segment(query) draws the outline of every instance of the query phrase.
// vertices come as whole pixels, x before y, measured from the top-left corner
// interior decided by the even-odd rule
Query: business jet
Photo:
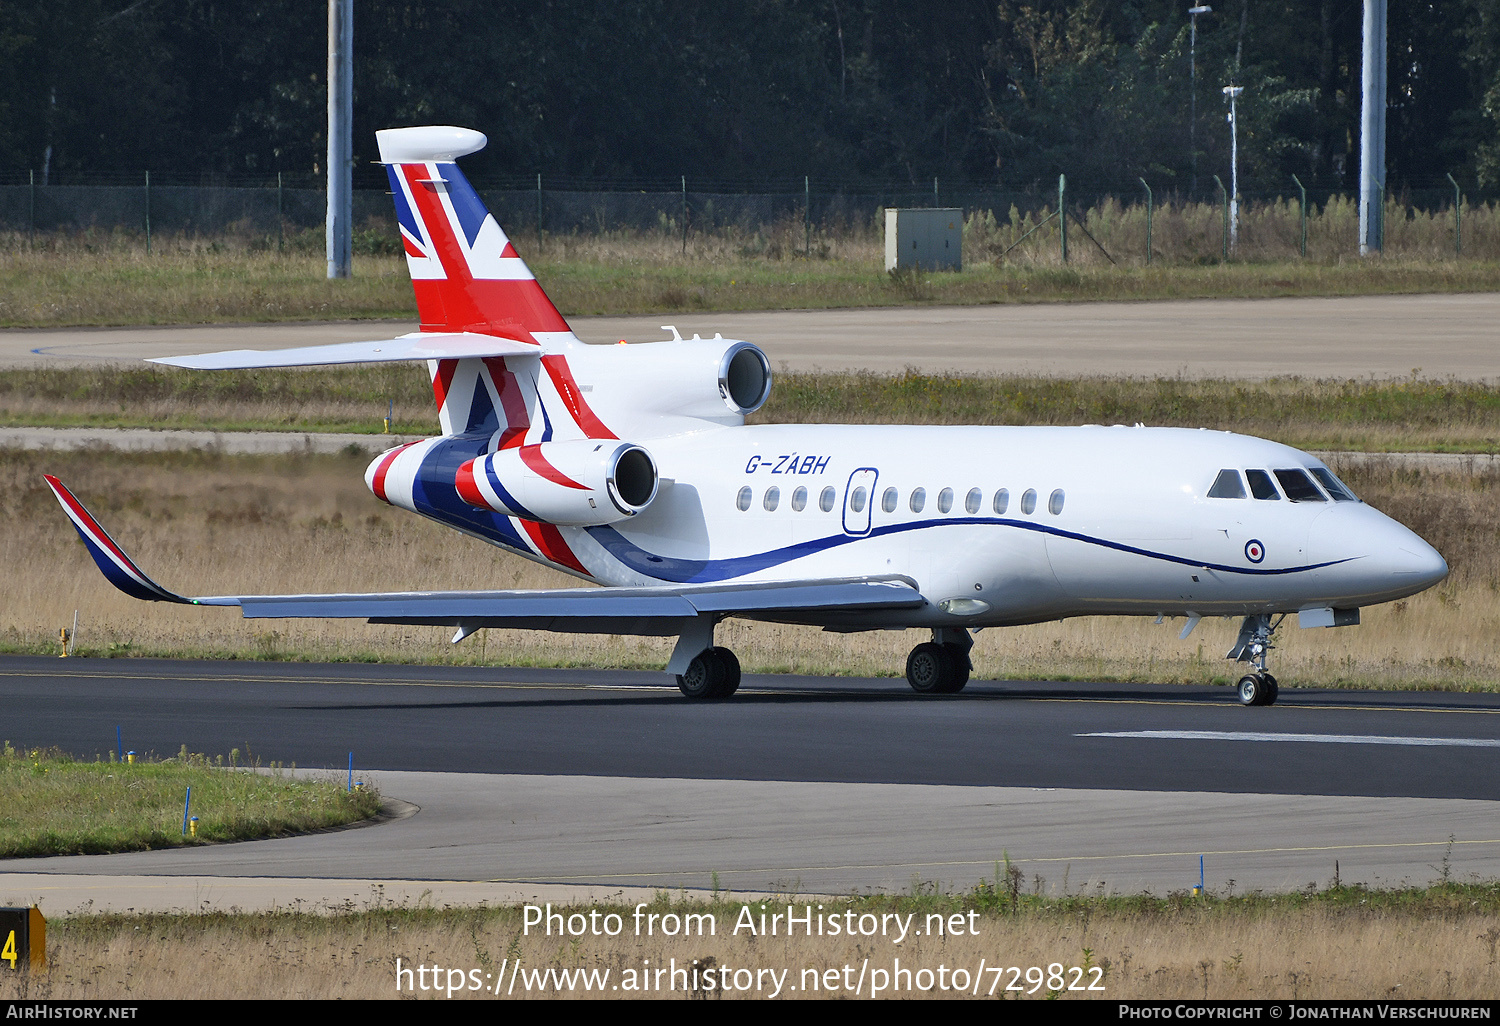
[[[1444,558],[1411,531],[1361,501],[1318,459],[1283,444],[1217,431],[1130,426],[1020,427],[745,425],[773,387],[769,359],[756,345],[715,335],[628,345],[585,345],[577,339],[455,162],[487,143],[479,132],[453,127],[414,127],[377,132],[420,314],[420,331],[393,339],[273,351],[239,351],[161,359],[157,363],[195,369],[260,368],[425,360],[431,376],[442,434],[385,451],[368,466],[365,480],[376,498],[598,586],[553,590],[183,597],[144,574],[56,478],[46,478],[101,570],[119,589],[142,600],[239,607],[245,617],[349,617],[373,623],[452,626],[454,643],[488,626],[678,638],[666,669],[689,699],[726,698],[740,685],[740,663],[729,649],[714,645],[715,626],[727,617],[818,626],[829,632],[930,629],[907,659],[906,677],[918,693],[957,693],[970,678],[971,631],[1089,615],[1185,617],[1184,639],[1208,615],[1243,618],[1229,658],[1249,665],[1236,691],[1245,706],[1273,704],[1279,685],[1266,666],[1274,631],[1293,613],[1302,628],[1357,625],[1362,607],[1419,593],[1447,576]]]

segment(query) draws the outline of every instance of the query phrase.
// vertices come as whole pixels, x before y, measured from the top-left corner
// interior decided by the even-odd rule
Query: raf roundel
[[[1263,543],[1256,539],[1251,539],[1246,545],[1244,550],[1246,558],[1252,563],[1257,564],[1261,563],[1265,557],[1265,549]]]

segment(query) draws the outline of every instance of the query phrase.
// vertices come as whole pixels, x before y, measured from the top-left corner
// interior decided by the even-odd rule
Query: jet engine
[[[648,507],[657,493],[659,479],[656,463],[642,446],[615,440],[584,439],[552,442],[506,449],[464,463],[457,471],[455,485],[459,495],[471,505],[519,518],[565,526],[593,526],[607,524],[633,517]]]
[[[641,431],[660,433],[691,429],[689,425],[669,426],[664,419],[684,418],[736,426],[766,402],[772,386],[771,363],[763,351],[751,343],[720,338],[704,339],[696,338],[622,346],[579,346],[566,356],[594,411],[617,432],[635,434]]]

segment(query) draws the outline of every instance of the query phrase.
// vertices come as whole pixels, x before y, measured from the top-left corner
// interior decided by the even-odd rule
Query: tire
[[[959,693],[966,685],[970,677],[971,665],[967,652],[958,646],[954,645],[943,646],[948,655],[953,677],[942,693]]]
[[[738,659],[730,649],[723,647],[716,647],[709,650],[716,655],[722,664],[724,676],[718,691],[711,697],[724,698],[731,697],[738,689],[741,679],[741,668]]]
[[[1262,676],[1269,692],[1263,704],[1267,706],[1274,704],[1277,700],[1279,696],[1279,686],[1275,677],[1268,673],[1262,674]]]
[[[915,691],[925,694],[949,693],[962,687],[962,682],[954,688],[954,682],[958,677],[952,654],[943,646],[931,642],[918,645],[913,649],[908,658],[906,672],[907,681]]]
[[[1237,690],[1240,703],[1245,706],[1259,706],[1267,704],[1267,699],[1271,689],[1259,675],[1252,674],[1242,677],[1238,683]]]
[[[707,649],[692,659],[684,674],[676,676],[679,689],[689,699],[699,700],[717,697],[724,683],[725,671],[724,661],[718,656],[716,649]]]

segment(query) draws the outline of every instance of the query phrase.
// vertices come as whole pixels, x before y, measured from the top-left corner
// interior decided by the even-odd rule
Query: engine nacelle
[[[589,390],[588,400],[599,417],[621,434],[659,430],[662,418],[682,417],[735,426],[765,403],[771,391],[772,377],[769,359],[757,346],[747,342],[720,338],[704,339],[696,338],[619,346],[580,346],[567,355],[580,385]]]
[[[585,439],[544,443],[507,449],[466,462],[457,471],[455,483],[459,496],[472,505],[519,518],[565,526],[594,526],[617,522],[642,512],[655,497],[659,482],[657,467],[649,453],[641,446],[616,440]]]

